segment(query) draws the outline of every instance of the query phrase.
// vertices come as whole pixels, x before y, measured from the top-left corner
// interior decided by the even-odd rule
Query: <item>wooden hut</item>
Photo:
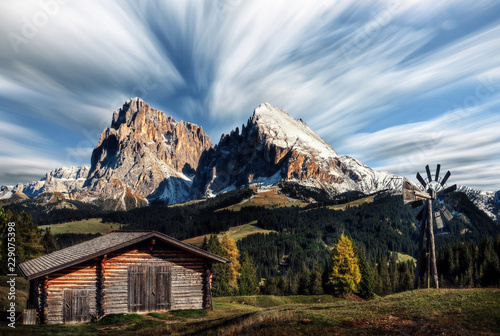
[[[213,262],[228,263],[228,260],[158,232],[152,231],[116,231],[105,235],[52,253],[20,264],[19,268],[23,276],[30,282],[29,305],[35,309],[40,323],[88,322],[107,314],[160,311],[183,309],[212,309],[211,288],[211,266]]]

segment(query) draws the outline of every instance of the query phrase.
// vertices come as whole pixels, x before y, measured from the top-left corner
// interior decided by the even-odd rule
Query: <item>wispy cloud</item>
[[[474,111],[457,110],[451,113],[428,121],[391,127],[377,132],[366,134],[359,134],[349,139],[345,145],[353,150],[352,155],[367,162],[375,163],[376,168],[393,172],[414,179],[416,172],[422,172],[426,164],[433,166],[441,164],[443,168],[452,171],[454,183],[479,187],[488,190],[498,190],[500,186],[500,177],[497,170],[500,165],[500,134],[497,129],[500,124],[500,114],[491,114],[474,108]]]
[[[312,6],[304,1],[242,1],[236,0],[207,2],[191,1],[104,2],[94,1],[9,1],[0,2],[0,109],[13,116],[10,122],[56,143],[57,150],[51,149],[44,153],[58,162],[86,163],[84,157],[96,143],[100,132],[109,125],[111,113],[130,97],[138,96],[177,118],[198,123],[217,141],[221,131],[227,132],[247,119],[255,107],[266,101],[302,118],[340,153],[354,154],[374,166],[402,171],[397,159],[403,155],[420,154],[419,146],[401,139],[405,132],[429,134],[426,127],[440,128],[435,123],[458,109],[474,109],[483,120],[489,120],[499,108],[494,103],[500,72],[500,4],[494,1],[321,1]],[[452,129],[440,125],[444,134],[439,143],[450,150],[430,151],[429,155],[449,156],[449,163],[459,164],[463,152],[470,153],[477,165],[469,168],[490,173],[492,162],[485,158],[487,153],[498,154],[493,143],[481,142],[476,144],[476,154],[463,143],[451,144],[459,135],[482,135],[491,130],[487,124],[476,125],[480,132],[468,126],[475,121],[467,117],[467,125]],[[9,141],[10,155],[19,159],[28,158],[30,146],[19,139],[4,138]],[[464,168],[455,167],[456,175],[462,168],[461,179],[472,185],[488,187],[487,179],[470,177]],[[479,98],[474,91],[483,77],[487,78],[489,85]],[[371,145],[367,141],[386,145],[384,150]],[[13,44],[13,33],[22,38]]]

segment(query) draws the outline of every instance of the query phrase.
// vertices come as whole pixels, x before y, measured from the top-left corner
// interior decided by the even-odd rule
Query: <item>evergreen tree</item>
[[[313,295],[320,295],[324,293],[323,287],[322,284],[322,272],[323,274],[321,267],[318,263],[316,263],[313,268],[312,273],[311,271],[310,286],[309,293]]]
[[[230,273],[229,264],[215,263],[212,268],[212,292],[214,297],[223,296],[227,296],[232,295],[230,285],[229,286]],[[207,251],[213,253],[222,257],[227,257],[226,252],[222,244],[219,240],[216,235],[211,235],[207,243]]]
[[[331,265],[329,269],[329,274],[328,283],[333,287],[335,292],[340,294],[354,292],[358,283],[360,282],[361,277],[358,259],[355,252],[352,240],[342,234],[339,240],[332,250],[331,255]]]
[[[380,276],[379,267],[380,260],[379,263],[374,265],[373,269],[374,281],[374,293],[378,295],[384,295],[383,293],[383,289],[382,280]]]
[[[299,281],[298,291],[300,295],[309,295],[310,293],[310,282],[311,276],[310,272],[305,263],[302,263],[302,266],[300,274]]]
[[[294,273],[293,278],[290,274],[289,279],[288,293],[291,295],[297,295],[299,292],[299,286],[300,278],[300,274],[295,274]]]
[[[208,240],[206,234],[203,239],[203,244],[202,242],[201,248],[208,251]]]
[[[2,233],[2,247],[1,256],[2,263],[0,266],[0,271],[7,272],[7,262],[8,245],[9,239],[15,238],[15,246],[16,264],[19,264],[23,262],[43,255],[43,246],[41,242],[41,236],[37,227],[34,223],[30,215],[24,212],[19,215],[8,210],[6,212],[0,211],[0,233]],[[15,235],[9,236],[9,233],[15,233]],[[10,226],[9,223],[16,223]]]
[[[271,276],[265,279],[264,284],[261,289],[262,294],[267,295],[276,295],[277,291],[277,280],[276,278]]]
[[[400,263],[398,268],[399,278],[398,283],[398,287],[397,291],[400,292],[409,290],[413,289],[413,283],[414,271],[412,271],[413,267],[412,268],[413,262],[414,261],[408,260],[410,261]]]
[[[360,282],[358,286],[358,292],[361,297],[366,299],[370,299],[374,298],[374,277],[373,273],[372,268],[367,262],[364,250],[360,248],[356,248],[356,252],[358,257],[359,265],[361,276]]]
[[[51,232],[50,228],[51,227],[47,228],[43,236],[42,237],[42,243],[44,250],[45,254],[48,254],[53,252],[57,250],[57,246],[56,241],[54,237]]]
[[[229,268],[229,285],[235,294],[238,290],[238,284],[237,280],[240,275],[240,271],[241,267],[240,263],[238,259],[239,259],[240,254],[234,240],[227,235],[224,235],[223,238],[222,243],[227,257],[230,261]]]
[[[390,278],[389,273],[387,262],[385,258],[381,258],[379,261],[378,266],[378,270],[380,281],[380,295],[387,295],[391,293],[392,291],[392,286]]]
[[[494,245],[494,249],[498,257],[500,258],[500,234],[498,234],[495,239]]]
[[[391,282],[391,286],[390,291],[391,293],[395,293],[398,291],[399,287],[399,275],[397,261],[397,254],[395,253],[391,253],[388,272],[389,270],[389,275]]]
[[[494,250],[492,242],[489,238],[483,238],[480,243],[477,261],[477,264],[479,268],[479,278],[481,286],[485,287],[496,286],[500,285],[500,264],[498,256]]]
[[[239,295],[253,295],[257,292],[258,284],[256,274],[256,270],[253,262],[246,251],[242,253],[241,258],[241,274],[238,280],[239,290]]]

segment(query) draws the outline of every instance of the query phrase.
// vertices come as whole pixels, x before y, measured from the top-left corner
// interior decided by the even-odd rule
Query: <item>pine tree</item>
[[[358,257],[359,264],[361,276],[360,282],[358,286],[358,291],[359,295],[363,298],[368,299],[374,298],[374,276],[372,268],[366,260],[366,256],[364,250],[365,249],[356,248],[356,252]]]
[[[54,237],[51,232],[50,228],[51,227],[47,228],[43,236],[42,237],[42,243],[44,250],[45,253],[48,254],[53,252],[57,250],[57,246],[56,241]]]
[[[413,289],[413,274],[412,269],[413,261],[409,260],[410,261],[400,263],[399,268],[398,267],[399,278],[398,283],[399,283],[397,291],[400,292],[409,290]]]
[[[239,295],[253,295],[256,293],[258,285],[256,274],[256,270],[252,260],[249,256],[245,250],[240,257],[241,261],[241,274],[238,280],[239,290]]]
[[[201,248],[208,251],[208,240],[206,234],[203,239],[203,244],[202,242]]]
[[[493,244],[489,238],[483,238],[480,243],[477,261],[477,264],[480,270],[479,278],[481,286],[486,287],[494,286],[498,286],[500,282],[500,264],[498,256],[494,250]]]
[[[310,279],[311,277],[310,272],[305,263],[302,263],[302,266],[299,279],[299,285],[298,290],[300,295],[308,295],[311,293],[309,292],[310,286]]]
[[[230,270],[228,264],[219,263],[215,263],[212,267],[212,292],[214,297],[223,296],[227,296],[231,295],[231,289],[229,285]],[[207,251],[213,253],[222,257],[227,257],[226,252],[222,244],[219,240],[216,235],[211,235],[207,243]]]
[[[354,292],[358,283],[361,281],[361,275],[358,260],[355,252],[352,240],[342,234],[339,240],[332,250],[329,271],[328,282],[333,288],[335,292],[341,294]]]
[[[392,291],[392,286],[390,278],[389,273],[387,262],[385,258],[381,258],[379,261],[378,266],[378,270],[380,281],[380,295],[387,295],[391,293]]]
[[[374,293],[378,295],[383,295],[383,289],[382,282],[380,277],[378,264],[375,264],[373,268],[374,282]]]
[[[236,293],[238,289],[238,284],[237,280],[240,275],[240,271],[241,267],[239,260],[238,260],[240,255],[239,251],[233,239],[228,236],[229,235],[224,235],[223,238],[222,243],[228,259],[230,260],[229,269],[229,285],[234,293]]]
[[[292,295],[297,295],[299,292],[299,286],[300,278],[300,274],[294,274],[292,278],[291,274],[289,277],[289,294]]]
[[[271,277],[266,278],[264,282],[264,284],[261,289],[261,292],[265,295],[276,295],[277,291],[277,280],[275,277],[269,276]]]
[[[313,295],[320,295],[324,293],[323,287],[322,284],[322,270],[319,264],[317,263],[316,263],[313,268],[312,273],[311,271],[310,286],[309,293]]]
[[[391,285],[390,292],[394,293],[398,291],[399,283],[398,284],[399,277],[397,261],[396,253],[391,253],[391,255],[389,265],[389,276],[391,281]]]
[[[495,239],[494,245],[494,249],[498,257],[500,258],[500,234],[498,234]]]

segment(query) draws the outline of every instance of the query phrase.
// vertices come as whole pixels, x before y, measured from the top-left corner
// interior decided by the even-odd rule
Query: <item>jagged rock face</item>
[[[99,193],[103,198],[150,197],[163,199],[168,203],[175,203],[184,201],[189,198],[191,183],[189,176],[193,174],[198,166],[199,159],[203,151],[212,148],[210,139],[199,126],[189,123],[176,121],[159,110],[152,108],[138,97],[127,101],[122,108],[114,112],[111,127],[104,130],[97,145],[92,154],[90,171],[85,185],[91,193]],[[174,188],[177,190],[168,190],[164,188]]]
[[[210,194],[252,183],[274,184],[280,181],[293,181],[308,186],[324,190],[331,196],[348,191],[357,191],[368,193],[391,188],[397,188],[401,181],[394,175],[382,172],[376,172],[355,159],[346,156],[340,157],[331,146],[309,128],[303,120],[295,120],[284,111],[267,104],[262,104],[255,110],[252,118],[242,127],[241,135],[238,128],[227,135],[223,135],[216,148],[203,154],[200,161],[200,167],[195,178],[193,187],[196,194]]]
[[[90,166],[77,166],[75,167],[61,167],[47,172],[46,175],[39,180],[25,184],[20,183],[13,187],[2,186],[0,194],[0,199],[7,199],[13,196],[17,191],[29,197],[36,197],[42,193],[51,192],[58,192],[66,195],[76,191],[80,190],[85,182],[90,169]]]
[[[81,189],[88,175],[90,168],[89,166],[79,166],[77,167],[64,167],[55,169],[48,172],[46,174],[40,181],[30,183],[24,186],[23,193],[30,197],[35,197],[44,192],[59,192],[64,194],[68,194]]]

